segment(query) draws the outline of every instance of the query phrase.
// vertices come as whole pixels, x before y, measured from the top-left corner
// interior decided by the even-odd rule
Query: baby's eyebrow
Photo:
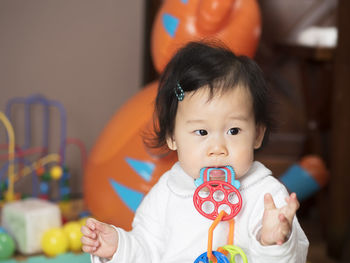
[[[235,115],[228,117],[228,119],[232,120],[247,121],[248,119],[248,117],[244,115]]]
[[[187,120],[186,123],[189,124],[200,124],[206,122],[204,120],[198,119],[189,119],[191,120]]]

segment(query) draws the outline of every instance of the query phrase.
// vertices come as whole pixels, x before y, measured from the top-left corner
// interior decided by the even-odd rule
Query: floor
[[[4,261],[0,260],[1,263],[90,263],[90,255],[86,253],[79,253],[75,254],[75,253],[68,252],[68,253],[61,254],[56,256],[57,257],[47,257],[43,255],[34,256],[30,257],[22,258],[12,258],[8,260],[4,260]]]
[[[301,205],[301,216],[298,215],[299,221],[305,233],[308,238],[310,243],[307,261],[309,263],[341,263],[350,262],[349,258],[341,260],[331,259],[327,254],[327,245],[322,228],[320,217],[317,208],[313,207],[306,208],[310,210],[307,214],[303,214],[304,212],[302,207],[303,203]]]
[[[322,235],[318,229],[318,225],[316,222],[312,222],[300,221],[301,224],[309,240],[310,244],[308,255],[308,263],[336,263],[341,262],[330,258],[327,254],[327,248],[326,243]]]

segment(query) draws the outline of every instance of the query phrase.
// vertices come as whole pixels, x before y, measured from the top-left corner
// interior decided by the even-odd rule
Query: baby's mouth
[[[209,177],[210,181],[225,181],[226,177],[225,179],[225,172],[221,169],[217,169],[213,168],[210,170]]]

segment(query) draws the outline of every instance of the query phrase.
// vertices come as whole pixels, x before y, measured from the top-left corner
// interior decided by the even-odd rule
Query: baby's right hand
[[[95,255],[99,257],[110,259],[112,258],[117,249],[118,243],[118,234],[116,230],[112,226],[92,218],[88,218],[85,225],[81,229],[83,236],[81,239],[82,243],[82,248],[84,252],[89,253]]]

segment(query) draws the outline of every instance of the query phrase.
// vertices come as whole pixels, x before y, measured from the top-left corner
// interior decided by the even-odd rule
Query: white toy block
[[[17,249],[24,254],[30,254],[37,253],[42,251],[41,244],[41,239],[45,231],[51,228],[57,227],[61,227],[62,224],[61,219],[61,213],[58,205],[44,200],[33,198],[29,198],[24,200],[14,202],[6,203],[3,208],[2,213],[2,225],[16,241]]]

